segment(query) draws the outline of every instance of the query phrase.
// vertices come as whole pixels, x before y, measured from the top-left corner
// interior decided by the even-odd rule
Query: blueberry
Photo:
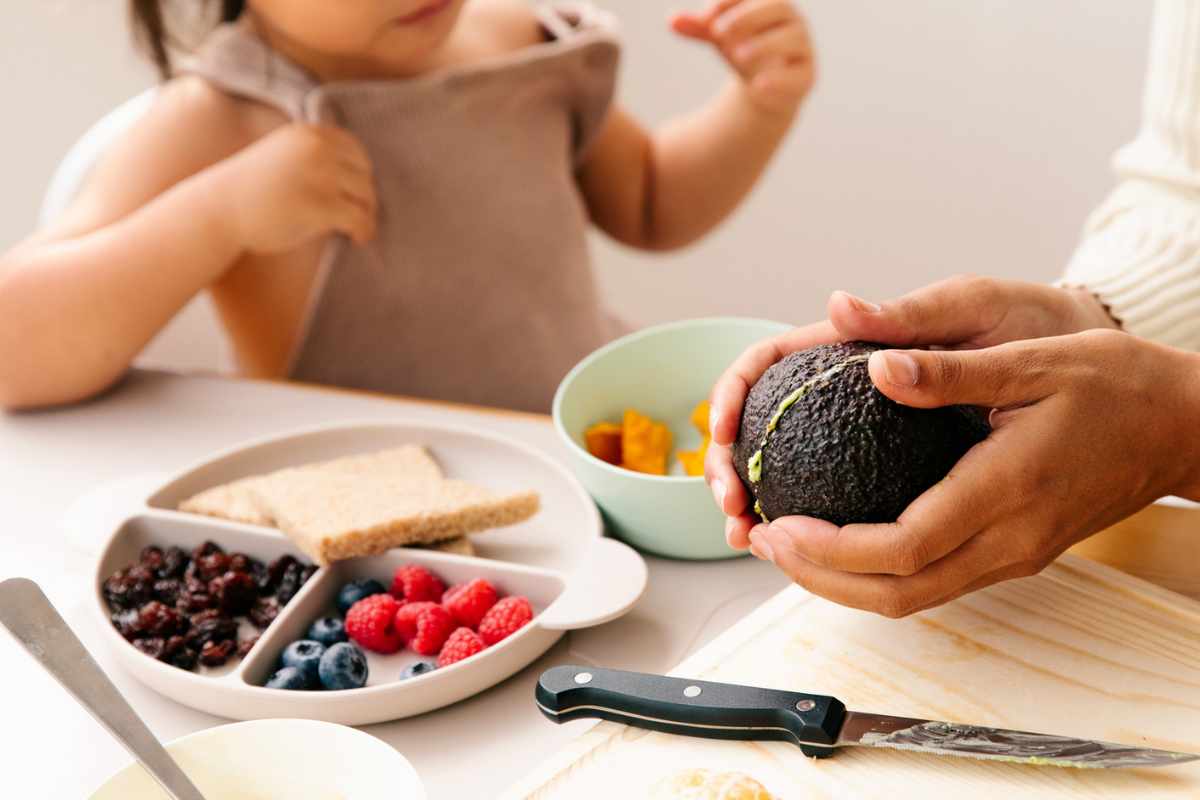
[[[405,680],[429,673],[436,669],[436,664],[431,661],[418,661],[406,667],[402,672],[400,676],[400,680]]]
[[[280,659],[280,667],[293,667],[301,671],[307,683],[309,688],[319,688],[320,683],[319,672],[319,662],[326,649],[324,645],[319,642],[310,640],[300,640],[292,643],[285,648]]]
[[[328,647],[340,642],[348,641],[342,620],[336,617],[322,617],[315,621],[308,631],[307,638],[318,642]]]
[[[385,588],[379,581],[367,578],[353,581],[343,586],[338,595],[337,604],[340,613],[344,615],[352,605],[365,597],[386,592]]]
[[[321,658],[319,665],[319,679],[326,689],[337,690],[359,688],[365,685],[368,677],[368,666],[363,652],[352,643],[338,643],[329,648]]]
[[[267,689],[304,690],[309,688],[305,675],[301,670],[295,667],[284,667],[272,675],[265,685]]]

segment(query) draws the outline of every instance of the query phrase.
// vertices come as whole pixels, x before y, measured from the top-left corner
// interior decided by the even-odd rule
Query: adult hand
[[[883,351],[872,354],[868,369],[877,388],[896,402],[926,408],[962,403],[993,408],[991,435],[964,456],[945,479],[916,499],[893,524],[838,526],[812,518],[791,517],[756,526],[749,534],[753,553],[773,561],[801,586],[839,603],[899,618],[993,583],[1038,572],[1067,548],[1166,494],[1200,495],[1200,445],[1193,434],[1200,422],[1200,357],[1113,331],[1090,331],[1072,335],[1017,342],[971,351]]]
[[[731,546],[742,549],[749,546],[748,533],[759,519],[749,513],[749,495],[733,467],[731,448],[739,430],[742,408],[749,390],[766,369],[790,353],[818,345],[840,341],[842,337],[830,322],[822,322],[791,330],[752,345],[728,367],[715,385],[710,397],[710,414],[709,427],[712,438],[705,458],[705,476],[718,506],[729,518],[726,523],[726,538]]]
[[[728,368],[712,390],[710,427],[714,441],[706,460],[706,476],[718,505],[727,516],[726,535],[729,545],[742,550],[749,546],[748,532],[759,520],[748,512],[749,498],[733,468],[729,447],[737,436],[743,404],[750,388],[768,367],[789,353],[823,343],[845,340],[864,340],[900,346],[931,345],[953,349],[983,347],[1012,341],[1072,333],[1093,328],[1117,327],[1102,305],[1086,290],[1056,288],[1040,284],[961,275],[926,287],[879,306],[843,292],[834,292],[828,303],[829,322],[810,325],[752,346]]]
[[[831,322],[845,339],[877,342],[897,346],[936,346],[953,349],[984,347],[1018,340],[1062,335],[1095,328],[1119,328],[1102,304],[1086,289],[1061,288],[1036,283],[971,276],[957,276],[928,286],[891,301],[878,305],[843,292],[834,292],[828,304],[827,311]]]

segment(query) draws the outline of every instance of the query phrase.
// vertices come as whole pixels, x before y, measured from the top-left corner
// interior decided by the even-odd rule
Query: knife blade
[[[543,715],[557,723],[583,718],[598,718],[663,732],[717,739],[787,741],[798,745],[805,756],[829,757],[841,746],[866,746],[1043,765],[1088,768],[1144,767],[1177,764],[1200,759],[1200,755],[1069,737],[964,724],[850,711],[838,699],[827,696],[566,664],[543,672],[535,691],[536,704]]]

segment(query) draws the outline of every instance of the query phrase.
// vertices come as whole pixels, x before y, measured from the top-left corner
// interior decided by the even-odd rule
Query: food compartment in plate
[[[253,640],[265,634],[287,606],[313,584],[319,571],[287,539],[276,534],[240,529],[213,521],[172,516],[144,515],[129,519],[116,532],[99,561],[95,577],[98,607],[110,630],[124,640],[122,644],[166,665],[212,677],[222,677],[237,671],[242,660],[253,652]]]
[[[365,579],[375,579],[387,592],[391,587],[396,569],[406,565],[418,565],[438,577],[447,588],[483,579],[496,588],[499,597],[526,597],[534,614],[531,621],[507,637],[465,660],[410,677],[401,677],[407,669],[418,662],[437,663],[438,653],[418,654],[408,645],[393,653],[375,652],[350,639],[367,658],[366,688],[421,681],[431,681],[450,670],[469,667],[487,659],[536,628],[537,619],[564,591],[565,583],[557,573],[537,568],[441,553],[398,549],[377,557],[354,559],[334,564],[323,572],[321,581],[294,602],[271,629],[270,634],[246,660],[241,675],[242,679],[253,686],[263,687],[281,667],[281,657],[285,649],[294,642],[306,640],[312,623],[324,617],[346,618],[338,609],[338,593],[349,583]],[[455,621],[454,629],[462,626]]]

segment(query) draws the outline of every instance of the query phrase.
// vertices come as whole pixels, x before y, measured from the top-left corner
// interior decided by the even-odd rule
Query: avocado
[[[861,341],[817,346],[790,354],[769,368],[752,387],[744,405],[739,434],[733,448],[734,467],[755,502],[755,510],[766,520],[795,515],[815,517],[837,524],[892,522],[920,494],[943,478],[968,449],[988,436],[989,425],[974,407],[954,406],[935,409],[917,409],[895,403],[877,390],[869,377],[867,363],[870,353],[884,346]]]

